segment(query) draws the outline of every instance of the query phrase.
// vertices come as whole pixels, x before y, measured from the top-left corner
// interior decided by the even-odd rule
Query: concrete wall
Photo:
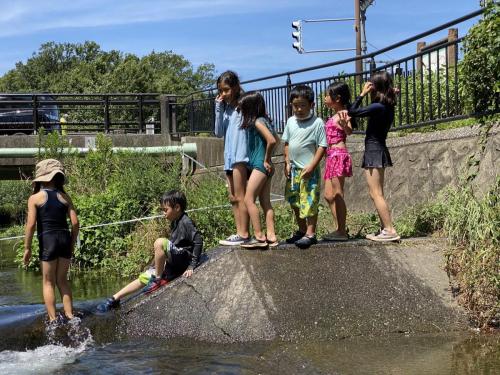
[[[479,126],[440,131],[389,138],[388,143],[394,166],[386,170],[385,193],[391,207],[395,214],[402,211],[405,207],[426,201],[434,196],[443,188],[449,184],[456,184],[469,156],[479,149]],[[351,136],[348,141],[348,146],[353,158],[353,177],[348,179],[345,186],[348,209],[360,211],[373,211],[374,207],[369,197],[364,175],[364,170],[360,168],[364,145],[362,136]],[[500,127],[497,123],[490,131],[476,183],[479,192],[483,192],[500,174],[499,152],[500,148]],[[198,143],[198,160],[204,165],[222,170],[223,160],[223,140],[215,138],[185,137],[183,141]],[[283,194],[285,182],[283,172],[283,144],[276,149],[274,160],[277,172],[273,180],[273,192]]]
[[[431,333],[468,330],[466,315],[456,304],[449,290],[449,280],[441,265],[444,242],[431,240],[415,240],[405,242],[404,252],[398,244],[382,244],[360,240],[347,243],[322,243],[309,251],[304,251],[290,245],[264,252],[222,248],[211,251],[208,260],[198,268],[190,279],[180,277],[164,288],[122,306],[119,331],[128,336],[167,338],[182,336],[212,342],[245,342],[278,339],[295,342],[313,340],[327,341],[356,336],[374,336],[393,333]]]

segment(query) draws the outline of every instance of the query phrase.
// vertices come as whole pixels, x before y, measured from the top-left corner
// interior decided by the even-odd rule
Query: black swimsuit
[[[71,259],[71,237],[68,229],[67,218],[68,206],[60,201],[57,196],[58,192],[57,190],[42,189],[47,195],[47,201],[42,205],[37,208],[37,234],[39,241],[39,259],[42,261],[52,261],[59,257]]]
[[[385,168],[393,165],[386,143],[387,134],[394,119],[394,107],[380,103],[372,103],[365,107],[359,107],[364,97],[358,96],[348,112],[351,117],[369,117],[366,131],[365,144],[365,148],[362,165],[363,168]]]

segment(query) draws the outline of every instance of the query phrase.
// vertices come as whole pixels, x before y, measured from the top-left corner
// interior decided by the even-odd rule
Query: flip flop
[[[268,245],[270,248],[277,247],[279,245],[279,241],[277,239],[274,241],[266,240]]]
[[[268,247],[268,244],[266,240],[258,240],[254,238],[251,239],[251,240],[240,245],[241,248],[248,249],[263,249]]]

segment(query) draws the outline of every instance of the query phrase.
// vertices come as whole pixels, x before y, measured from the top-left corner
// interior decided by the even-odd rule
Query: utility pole
[[[360,0],[354,0],[355,25],[356,45],[356,57],[362,56],[361,35],[361,28],[360,5]],[[355,63],[356,82],[361,82],[361,76],[362,68],[363,64],[361,59],[357,59]]]

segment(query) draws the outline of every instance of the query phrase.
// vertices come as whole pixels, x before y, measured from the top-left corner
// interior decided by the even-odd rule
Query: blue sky
[[[230,69],[237,71],[243,80],[250,79],[351,57],[354,52],[299,54],[292,48],[291,21],[299,19],[339,18],[353,16],[353,0],[99,0],[49,0],[41,2],[33,0],[0,0],[0,75],[12,69],[17,61],[26,61],[45,41],[73,42],[95,41],[105,50],[115,49],[141,56],[153,51],[172,51],[185,57],[196,66],[205,62],[214,63],[218,72]],[[367,36],[369,51],[388,45],[473,11],[479,8],[479,0],[422,0],[418,1],[396,0],[377,0],[367,11]],[[304,30],[304,48],[309,49],[320,49],[354,47],[355,43],[352,22],[337,23],[306,24]],[[415,52],[415,43],[383,57],[388,60]],[[463,35],[474,22],[470,21],[459,25],[459,35]],[[445,36],[444,32],[437,35],[435,40]]]

